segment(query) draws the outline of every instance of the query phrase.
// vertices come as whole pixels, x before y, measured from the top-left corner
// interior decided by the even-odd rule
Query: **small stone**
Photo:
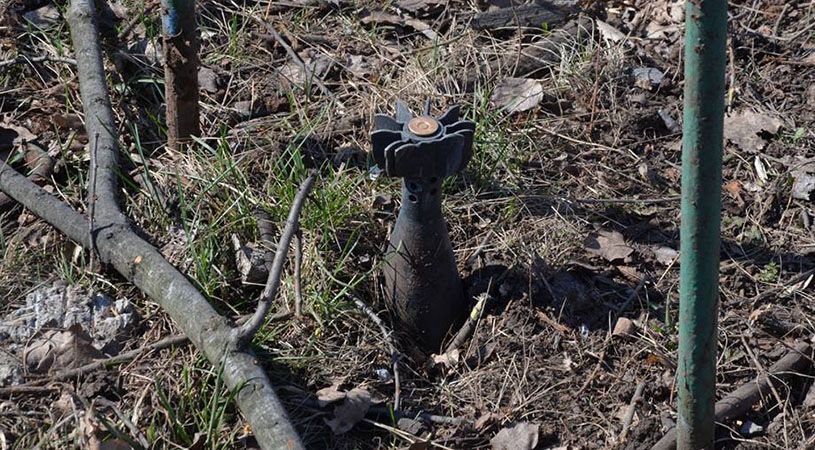
[[[18,359],[4,351],[0,351],[0,387],[18,385],[24,383],[22,365]]]
[[[386,382],[391,381],[392,377],[390,373],[387,369],[383,368],[380,368],[375,370],[378,379],[381,381]]]
[[[634,85],[643,89],[649,90],[660,86],[664,77],[664,73],[658,69],[647,67],[641,67],[632,69],[632,75],[634,79]]]
[[[219,78],[215,71],[210,68],[205,66],[201,66],[198,71],[197,77],[199,85],[201,91],[214,94],[218,92],[219,88]]]
[[[617,321],[612,332],[612,336],[619,337],[626,337],[624,338],[634,337],[636,330],[636,326],[633,321],[629,319],[624,317],[620,317]]]
[[[740,428],[739,432],[742,436],[746,437],[750,437],[758,435],[764,431],[764,427],[761,426],[749,420],[744,422]]]
[[[417,435],[421,432],[423,428],[423,424],[419,421],[413,419],[407,418],[400,418],[397,422],[397,427],[401,430],[409,433],[413,435]]]

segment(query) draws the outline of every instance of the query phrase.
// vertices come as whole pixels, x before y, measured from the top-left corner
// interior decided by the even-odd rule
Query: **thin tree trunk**
[[[168,148],[179,149],[178,145],[188,141],[190,137],[199,135],[199,93],[197,76],[199,63],[199,43],[194,0],[161,0],[164,41],[166,119],[168,139]]]

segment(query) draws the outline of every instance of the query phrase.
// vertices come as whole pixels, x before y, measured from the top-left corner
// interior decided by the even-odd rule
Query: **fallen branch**
[[[32,143],[26,143],[23,160],[25,167],[31,170],[28,178],[39,185],[43,185],[50,177],[54,169],[55,163],[48,153],[37,145]],[[4,208],[14,201],[3,193],[0,193],[0,208]]]
[[[303,236],[302,231],[298,228],[295,233],[295,258],[294,277],[295,299],[295,314],[298,318],[302,316],[302,305],[303,301],[302,286],[302,269],[303,247]]]
[[[269,272],[265,287],[259,299],[258,307],[254,315],[235,330],[234,340],[236,344],[245,344],[249,342],[262,325],[270,308],[279,286],[284,264],[292,238],[299,227],[299,215],[306,198],[314,183],[316,174],[312,172],[301,184],[291,207],[289,215],[279,241],[271,268]]]
[[[645,386],[645,382],[643,381],[638,384],[627,408],[624,418],[621,431],[617,441],[618,444],[623,444],[625,441],[635,413],[637,405],[641,399]]]
[[[461,327],[457,333],[447,346],[443,353],[448,354],[463,344],[466,339],[468,339],[475,329],[477,323],[480,318],[489,297],[489,293],[483,293],[478,299],[466,321]]]
[[[462,82],[464,92],[472,92],[479,82],[483,82],[487,77],[499,74],[512,77],[527,78],[539,77],[545,74],[553,67],[560,63],[563,56],[563,48],[573,48],[581,45],[591,37],[591,31],[593,23],[588,17],[582,16],[568,22],[558,29],[537,41],[529,43],[521,43],[518,48],[506,52],[504,56],[488,62],[484,73],[474,74],[469,70],[465,73]],[[510,67],[509,73],[505,70]]]
[[[96,175],[91,180],[98,212],[94,231],[100,259],[114,268],[162,307],[190,340],[214,366],[223,368],[223,378],[227,387],[234,391],[237,403],[251,427],[262,449],[303,449],[302,444],[260,363],[248,349],[237,346],[233,338],[235,329],[229,321],[218,313],[188,279],[174,267],[150,244],[133,231],[118,206],[117,197],[118,152],[115,123],[107,92],[92,0],[72,0],[68,15],[78,64],[80,87],[85,114],[87,135],[99,135]],[[91,242],[87,219],[3,163],[0,167],[0,189],[73,240],[88,248]]]
[[[508,7],[485,11],[475,15],[471,23],[472,28],[478,30],[492,30],[509,27],[531,27],[540,28],[544,26],[550,26],[557,25],[563,22],[567,16],[567,12],[550,4],[544,3],[531,3],[522,5]]]
[[[3,67],[11,65],[24,63],[45,62],[47,61],[52,62],[58,62],[73,65],[77,64],[76,60],[71,58],[45,55],[37,56],[33,56],[21,54],[14,58],[2,61],[0,61],[0,67]]]
[[[813,349],[809,343],[799,343],[794,349],[770,367],[768,376],[759,378],[742,386],[715,404],[714,420],[718,423],[727,423],[746,414],[758,400],[770,390],[772,384],[779,382],[783,377],[794,375],[808,369],[812,363]],[[671,450],[676,449],[676,429],[672,428],[652,448],[652,450]]]

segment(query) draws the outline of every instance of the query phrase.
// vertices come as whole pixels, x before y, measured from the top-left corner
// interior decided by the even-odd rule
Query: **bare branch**
[[[279,241],[273,263],[268,276],[266,285],[259,299],[258,307],[253,317],[235,330],[234,343],[241,345],[245,345],[261,327],[267,315],[280,283],[283,267],[292,238],[299,227],[299,215],[307,196],[315,181],[316,173],[312,172],[302,183],[291,207],[289,215]]]
[[[84,119],[87,135],[94,138],[90,146],[97,147],[90,171],[89,185],[94,187],[90,196],[96,195],[97,199],[89,198],[87,203],[95,203],[96,211],[94,217],[95,231],[116,224],[126,224],[127,222],[118,205],[118,176],[119,172],[118,159],[119,150],[117,129],[109,97],[101,50],[98,39],[98,29],[93,0],[72,0],[67,15],[70,27],[79,77],[80,91],[83,102]]]

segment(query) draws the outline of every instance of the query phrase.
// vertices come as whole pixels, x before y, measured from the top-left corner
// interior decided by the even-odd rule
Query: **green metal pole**
[[[677,445],[680,450],[714,449],[714,417],[720,237],[721,183],[727,23],[727,0],[686,0],[686,9],[682,176],[680,290]]]

